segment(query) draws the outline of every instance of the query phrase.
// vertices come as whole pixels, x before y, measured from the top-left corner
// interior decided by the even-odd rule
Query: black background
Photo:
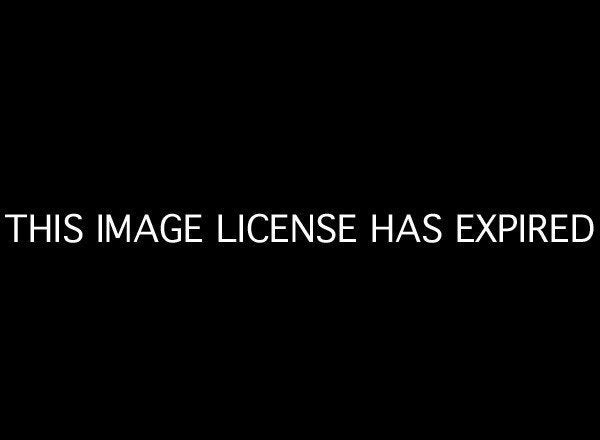
[[[133,420],[135,426],[174,430],[187,421],[203,426],[207,419],[226,429],[273,428],[281,422],[288,433],[328,420],[331,430],[401,428],[407,419],[427,430],[473,428],[481,421],[488,430],[511,429],[515,422],[532,421],[531,427],[573,428],[573,413],[582,421],[588,412],[585,398],[593,392],[593,342],[597,335],[594,275],[597,241],[586,245],[518,246],[461,246],[455,243],[453,219],[457,213],[585,213],[597,219],[593,154],[597,94],[591,30],[580,17],[549,20],[539,15],[451,11],[310,14],[237,10],[218,15],[211,11],[153,15],[120,13],[100,20],[99,12],[63,22],[29,12],[7,34],[3,63],[3,109],[2,212],[42,213],[151,212],[201,213],[209,218],[219,212],[355,212],[361,214],[361,244],[318,247],[271,246],[259,248],[178,247],[14,246],[3,240],[3,324],[11,413],[22,416],[37,408],[53,426],[82,420],[88,426],[108,427],[114,421]],[[365,221],[373,213],[440,213],[447,222],[444,241],[438,246],[371,247]]]

